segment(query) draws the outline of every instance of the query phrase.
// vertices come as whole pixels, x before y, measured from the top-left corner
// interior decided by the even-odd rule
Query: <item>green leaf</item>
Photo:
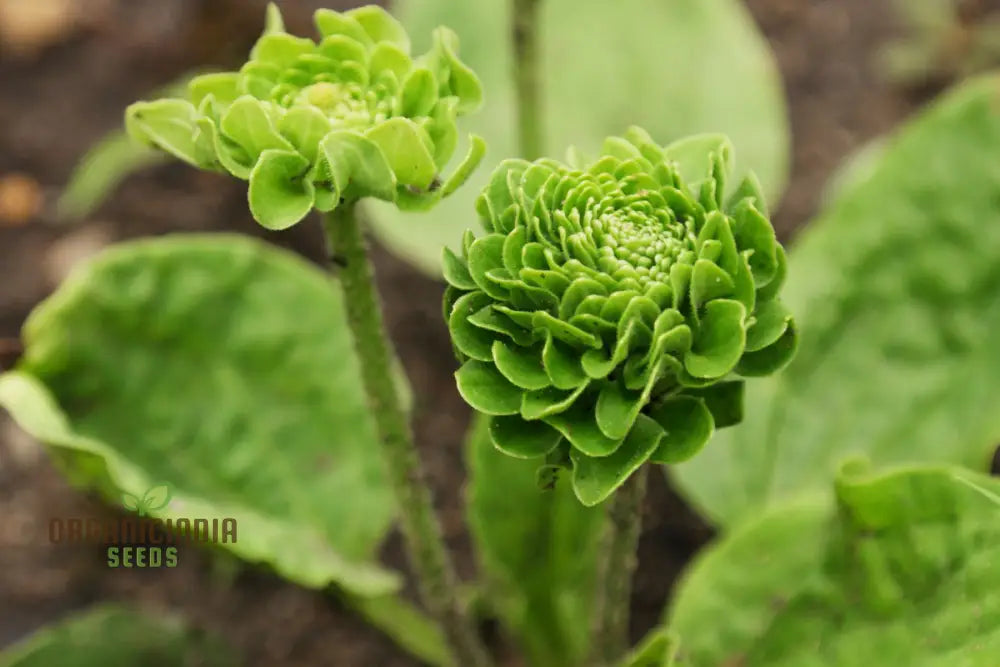
[[[730,296],[735,292],[735,285],[732,278],[714,262],[704,259],[698,259],[694,265],[691,284],[691,292],[692,306],[697,309],[710,300]]]
[[[489,437],[486,418],[480,416],[475,419],[467,444],[467,458],[471,479],[468,497],[468,519],[486,583],[489,601],[534,665],[571,666],[582,664],[588,643],[594,579],[603,512],[583,507],[573,494],[567,476],[560,476],[553,489],[543,492],[536,485],[534,472],[539,462],[513,458],[497,450]]]
[[[744,354],[736,368],[737,373],[746,377],[760,377],[773,375],[789,364],[797,352],[799,341],[797,326],[794,321],[790,321],[782,335],[775,342],[760,350]]]
[[[443,275],[446,281],[451,285],[462,290],[474,290],[478,288],[470,275],[467,263],[449,248],[446,247],[442,249],[442,257]]]
[[[595,411],[596,422],[602,433],[609,438],[620,440],[626,436],[631,429],[640,410],[644,407],[645,399],[641,391],[629,391],[620,382],[605,382],[600,391],[597,401]]]
[[[569,452],[573,462],[573,489],[580,502],[589,507],[603,502],[634,472],[655,452],[664,434],[663,429],[652,419],[644,415],[639,415],[634,426],[624,441],[614,452],[607,456],[596,457],[585,454],[578,449],[573,449]]]
[[[492,353],[494,362],[498,370],[515,385],[526,390],[535,390],[548,387],[551,383],[542,365],[542,345],[538,344],[530,349],[515,345],[510,345],[500,340],[495,340],[492,346]]]
[[[436,166],[428,146],[429,142],[421,137],[421,129],[412,121],[407,118],[396,117],[378,124],[366,131],[365,136],[378,145],[399,183],[421,189],[427,189],[436,176]]]
[[[360,25],[370,37],[373,42],[389,42],[395,45],[405,52],[410,52],[410,43],[405,28],[390,14],[383,8],[373,5],[369,5],[344,12],[344,16],[352,19]]]
[[[562,437],[557,431],[544,423],[539,421],[526,421],[519,416],[500,416],[491,418],[489,425],[490,438],[496,447],[507,455],[525,459],[534,459],[545,456],[557,446]]]
[[[278,5],[274,2],[269,2],[266,11],[265,27],[264,34],[280,33],[285,31],[285,25]]]
[[[651,456],[650,460],[656,463],[673,464],[689,459],[701,450],[712,436],[715,426],[712,414],[701,399],[679,396],[670,399],[652,408],[649,412],[649,417],[658,423],[663,430],[663,436],[657,448]]]
[[[578,450],[590,457],[605,457],[613,453],[622,446],[623,438],[610,438],[603,433],[596,422],[593,403],[589,401],[575,401],[567,407],[554,414],[550,414],[544,417],[545,422],[557,429]]]
[[[90,148],[74,169],[66,186],[59,198],[57,206],[60,217],[68,219],[81,219],[91,214],[125,178],[133,173],[165,161],[166,155],[134,141],[123,132],[115,132],[108,135]]]
[[[441,197],[448,197],[465,184],[480,164],[487,153],[487,144],[482,138],[476,135],[469,135],[469,148],[461,163],[457,166],[445,182],[440,191]]]
[[[697,378],[719,378],[734,368],[739,361],[745,347],[745,331],[743,321],[746,312],[744,306],[738,301],[719,299],[709,302],[706,306],[691,350],[684,354],[684,364],[687,371]]]
[[[543,350],[543,365],[554,386],[560,389],[573,389],[588,381],[588,377],[584,371],[580,362],[580,356],[570,348],[559,341],[550,333],[546,338]]]
[[[156,510],[164,508],[170,500],[171,495],[169,486],[165,484],[160,484],[149,489],[144,495],[142,500],[148,510]]]
[[[736,425],[742,422],[744,417],[745,381],[741,380],[717,382],[704,388],[688,388],[684,394],[703,400],[712,417],[715,429],[725,428]]]
[[[268,31],[256,42],[250,54],[251,61],[261,62],[283,69],[292,67],[301,56],[314,53],[317,45],[310,39],[296,36],[281,32]]]
[[[992,667],[1000,650],[1000,599],[994,594],[1000,584],[1000,566],[995,557],[1000,545],[997,499],[989,497],[1000,492],[1000,480],[947,466],[909,467],[871,476],[850,465],[843,469],[835,486],[835,505],[827,494],[812,494],[774,507],[733,528],[726,537],[701,554],[683,578],[669,615],[669,625],[683,640],[681,659],[685,665],[711,667],[719,665],[849,667],[863,664]]]
[[[542,419],[565,411],[570,408],[587,387],[587,385],[582,385],[572,390],[563,390],[553,387],[548,387],[538,390],[525,392],[522,401],[520,411],[522,418],[530,420]]]
[[[254,161],[266,150],[294,151],[293,146],[278,133],[263,105],[264,103],[248,95],[244,95],[233,102],[221,117],[219,126],[224,136],[237,144]]]
[[[234,667],[240,663],[233,651],[218,639],[190,625],[178,616],[146,613],[134,607],[115,604],[104,604],[72,615],[44,628],[0,653],[0,667],[137,667],[143,665],[199,665],[205,667]]]
[[[1000,225],[991,224],[1000,196],[1000,118],[994,106],[999,78],[990,75],[964,84],[938,101],[894,135],[869,176],[851,186],[809,226],[789,254],[788,281],[781,298],[801,326],[798,355],[780,375],[748,383],[746,419],[739,428],[720,433],[698,457],[672,470],[680,487],[703,512],[724,525],[786,496],[821,487],[837,463],[849,453],[863,453],[879,465],[908,461],[947,462],[985,471],[1000,433],[1000,413],[996,408],[1000,384],[1000,352],[995,335],[1000,326],[1000,272]]]
[[[346,131],[333,131],[327,135],[321,144],[320,148],[332,180],[335,196],[351,200],[369,196],[388,201],[394,201],[396,197],[396,179],[391,167],[378,144],[358,133]]]
[[[489,415],[513,415],[518,413],[523,392],[507,380],[496,368],[493,364],[475,360],[466,362],[455,374],[458,390],[467,403],[475,409]]]
[[[238,541],[218,545],[247,560],[271,565],[284,578],[317,589],[334,583],[357,595],[380,595],[396,589],[400,578],[372,562],[394,514],[392,493],[382,471],[375,428],[358,381],[360,370],[346,326],[341,293],[327,275],[287,252],[242,236],[197,234],[120,244],[74,273],[60,289],[32,313],[24,328],[25,354],[17,371],[0,376],[0,402],[23,428],[45,444],[78,483],[97,488],[117,503],[124,492],[139,498],[158,482],[170,484],[172,503],[149,514],[162,518],[196,517],[237,519]]]
[[[57,207],[60,217],[72,220],[88,216],[109,196],[116,186],[132,173],[166,161],[166,156],[159,151],[150,148],[145,141],[134,141],[125,130],[115,130],[106,135],[96,143],[92,145],[74,168],[69,180],[60,196]],[[155,92],[156,97],[184,97],[189,85],[201,77],[188,73]],[[209,74],[205,77],[221,76]]]
[[[342,596],[346,604],[361,615],[366,621],[386,634],[399,646],[428,665],[435,667],[451,667],[452,663],[450,651],[441,631],[434,622],[406,600],[396,595],[368,597],[346,595]]]
[[[792,315],[780,300],[776,300],[766,301],[757,308],[753,315],[755,322],[747,331],[746,352],[754,352],[760,350],[774,343],[784,334],[792,320]]]
[[[286,111],[279,121],[278,128],[282,135],[289,140],[297,152],[301,155],[311,164],[316,162],[321,141],[330,131],[331,125],[325,114],[316,107],[309,105],[292,107]]]
[[[419,67],[412,70],[403,84],[401,95],[401,114],[408,117],[428,116],[438,98],[437,93],[437,85],[433,73],[426,68]]]
[[[788,126],[779,75],[772,55],[740,0],[677,0],[651,3],[647,0],[619,0],[613,3],[546,0],[540,17],[541,79],[547,83],[541,123],[547,138],[544,154],[561,159],[567,146],[573,145],[586,154],[595,155],[606,137],[621,134],[632,124],[646,128],[660,145],[693,134],[712,131],[732,138],[736,169],[730,180],[735,187],[750,170],[756,172],[771,203],[777,203],[788,169]],[[428,213],[402,213],[389,205],[373,204],[374,229],[388,248],[430,275],[440,275],[440,247],[456,247],[470,220],[469,213],[495,167],[505,158],[521,155],[517,141],[509,1],[396,0],[393,11],[414,38],[417,53],[430,45],[427,38],[438,25],[449,25],[461,39],[461,59],[479,75],[487,105],[461,121],[462,130],[483,136],[490,149],[483,164],[459,190]],[[635,106],[637,98],[649,103]],[[706,48],[724,43],[726,48]]]
[[[253,216],[263,227],[273,230],[281,230],[290,227],[303,219],[312,209],[315,199],[315,189],[311,182],[305,177],[310,167],[309,162],[297,153],[289,151],[267,150],[262,153],[250,175],[248,193],[249,207]]]
[[[442,83],[448,94],[457,97],[456,111],[461,114],[470,114],[479,110],[483,102],[483,91],[481,82],[475,72],[458,58],[459,42],[458,36],[450,28],[439,26],[433,30],[434,47],[439,61],[440,71],[444,74]]]
[[[140,102],[130,105],[126,111],[126,131],[134,140],[160,149],[193,166],[199,166],[194,138],[197,110],[187,101],[175,99],[161,99],[151,102]]]
[[[618,667],[673,667],[678,647],[678,641],[668,630],[660,628],[656,628],[648,634],[645,639],[618,663]]]
[[[227,105],[235,101],[239,96],[238,84],[239,74],[235,72],[219,72],[200,75],[191,79],[187,86],[190,101],[197,109],[206,97],[211,96],[219,104]]]
[[[493,358],[493,344],[497,337],[493,331],[476,325],[472,320],[472,316],[489,306],[491,302],[490,298],[482,292],[476,291],[464,295],[457,300],[453,306],[448,321],[449,330],[453,344],[462,353],[476,360],[490,362]]]
[[[700,187],[700,183],[712,175],[712,156],[720,156],[725,164],[731,168],[733,160],[733,148],[728,137],[723,134],[699,134],[681,139],[665,147],[663,152],[666,158],[676,163],[677,169],[681,179],[691,187]],[[696,197],[699,192],[695,189],[692,193]]]

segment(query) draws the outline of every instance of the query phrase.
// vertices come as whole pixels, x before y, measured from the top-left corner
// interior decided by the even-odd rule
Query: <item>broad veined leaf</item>
[[[467,458],[472,480],[468,500],[469,520],[491,597],[490,601],[531,659],[531,664],[542,667],[573,667],[580,664],[587,648],[589,621],[597,547],[603,514],[602,508],[584,508],[576,498],[570,484],[570,471],[562,471],[553,489],[540,488],[533,473],[545,464],[545,458],[530,460],[513,458],[497,450],[488,433],[488,418],[480,414],[473,425],[467,445]]]
[[[681,664],[702,667],[735,664],[747,667],[851,667],[868,664],[925,667],[993,667],[1000,652],[1000,561],[1000,480],[950,466],[901,467],[874,476],[856,463],[845,465],[836,481],[834,495],[812,495],[777,506],[738,526],[700,556],[683,578],[669,615],[669,626],[682,638],[678,659]]]
[[[170,486],[171,500],[164,508],[150,508],[149,516],[164,518],[236,518],[237,542],[219,544],[244,559],[271,564],[280,575],[306,586],[321,587],[334,583],[357,595],[380,595],[396,589],[399,577],[375,564],[373,557],[393,518],[393,499],[380,462],[374,424],[366,408],[338,287],[322,272],[287,252],[238,235],[180,235],[119,245],[79,270],[49,299],[34,311],[24,327],[25,356],[16,371],[0,376],[0,402],[23,428],[46,444],[76,482],[97,487],[118,503],[124,493],[140,499],[162,481]]]
[[[620,134],[631,124],[643,126],[662,145],[694,133],[724,133],[732,139],[738,171],[731,182],[735,187],[750,169],[761,179],[769,202],[775,205],[786,180],[788,157],[788,125],[779,77],[772,56],[744,7],[737,0],[621,0],[611,3],[550,0],[542,4],[540,41],[545,95],[543,125],[547,139],[546,154],[560,159],[571,144],[590,156],[598,152],[605,137]],[[417,40],[429,35],[436,25],[449,25],[460,37],[462,58],[482,78],[486,106],[459,125],[484,137],[489,147],[484,164],[460,190],[426,214],[402,213],[380,202],[368,202],[376,231],[386,246],[431,275],[440,275],[441,247],[458,247],[463,231],[475,225],[474,200],[502,159],[518,156],[508,1],[396,0],[394,12]]]
[[[970,81],[938,102],[889,139],[866,177],[851,180],[834,203],[811,224],[790,251],[783,301],[799,323],[801,344],[796,359],[781,374],[747,384],[744,423],[719,434],[700,456],[671,469],[682,490],[712,519],[726,525],[786,496],[821,487],[843,457],[862,453],[878,464],[915,461],[948,462],[985,470],[1000,433],[1000,349],[995,340],[1000,324],[1000,160],[1000,114],[997,110],[999,79],[993,76]]]
[[[190,626],[178,617],[148,614],[132,607],[107,604],[78,613],[44,628],[0,653],[0,667],[136,667],[140,665],[172,665],[180,667],[236,667],[240,662],[231,650],[216,638]]]

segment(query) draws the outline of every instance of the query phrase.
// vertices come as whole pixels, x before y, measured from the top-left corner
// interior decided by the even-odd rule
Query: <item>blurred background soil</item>
[[[241,62],[260,30],[264,1],[255,0],[0,0],[0,367],[16,358],[19,328],[32,307],[54,290],[72,264],[117,240],[179,231],[228,230],[263,237],[322,262],[322,246],[315,220],[281,234],[264,232],[248,215],[243,183],[175,164],[158,167],[131,178],[85,224],[59,224],[53,203],[76,161],[97,138],[119,126],[123,107],[199,64],[229,67]],[[399,667],[417,664],[329,596],[292,587],[266,571],[230,566],[198,551],[185,550],[176,569],[155,571],[108,569],[98,548],[55,548],[42,539],[49,517],[98,516],[112,512],[68,486],[35,443],[0,413],[0,648],[68,612],[105,600],[138,600],[149,608],[181,611],[201,627],[218,633],[240,651],[248,665],[359,666]],[[875,75],[874,51],[898,30],[887,3],[868,0],[748,0],[749,8],[776,52],[790,105],[794,147],[790,186],[774,221],[784,242],[815,212],[825,182],[844,158],[868,140],[890,129],[945,82],[902,92]],[[375,259],[387,320],[417,397],[415,432],[461,574],[471,579],[475,565],[462,521],[463,470],[461,444],[470,415],[453,388],[454,361],[439,309],[442,287],[378,248]],[[656,623],[679,570],[713,534],[670,490],[661,475],[652,475],[633,602],[632,635],[636,639]],[[283,3],[289,30],[309,35],[311,13],[318,5],[344,9],[352,2],[297,0]],[[399,536],[392,536],[383,550],[386,561],[404,568]],[[483,627],[501,655],[510,654],[494,626]]]

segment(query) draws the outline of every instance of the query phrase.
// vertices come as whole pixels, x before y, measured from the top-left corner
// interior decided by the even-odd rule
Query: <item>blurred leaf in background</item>
[[[690,134],[714,132],[728,135],[736,147],[736,162],[742,169],[731,181],[738,184],[748,168],[758,174],[771,205],[776,205],[787,178],[789,144],[786,111],[778,72],[769,48],[739,0],[619,0],[613,3],[548,0],[542,6],[540,45],[542,62],[543,123],[548,155],[561,159],[570,145],[595,156],[605,136],[621,134],[629,125],[643,126],[661,145]],[[449,25],[459,34],[463,58],[481,77],[485,91],[485,108],[459,125],[484,137],[489,147],[484,163],[463,188],[428,214],[403,214],[378,202],[369,202],[376,231],[389,248],[431,275],[439,275],[441,247],[458,247],[464,230],[478,227],[473,202],[501,159],[517,156],[509,0],[458,2],[451,0],[397,0],[393,10],[411,35],[427,36],[436,25]]]
[[[868,456],[878,465],[908,461],[949,462],[984,471],[1000,432],[1000,348],[994,340],[1000,324],[1000,170],[1000,116],[997,112],[998,77],[975,79],[947,95],[890,138],[868,177],[849,185],[805,231],[790,251],[785,301],[802,325],[802,343],[797,357],[781,375],[756,382],[748,391],[744,422],[739,428],[721,432],[697,458],[673,468],[674,477],[685,494],[713,520],[725,525],[799,491],[822,488],[840,460],[854,453]]]
[[[946,84],[958,79],[985,71],[1000,64],[1000,10],[978,0],[894,0],[892,4],[903,29],[901,37],[884,45],[878,53],[878,65],[890,82],[905,86],[917,86],[931,84]]]
[[[25,355],[15,371],[0,376],[0,402],[23,428],[46,445],[76,483],[99,487],[112,502],[120,502],[122,492],[138,497],[158,483],[168,483],[173,496],[168,506],[148,512],[156,518],[237,518],[238,541],[220,545],[248,561],[270,563],[279,574],[302,585],[319,588],[335,583],[356,595],[382,595],[396,590],[400,578],[372,561],[395,513],[378,454],[374,425],[356,378],[360,371],[348,335],[340,292],[325,273],[290,253],[240,235],[176,235],[118,245],[76,271],[56,293],[33,312],[24,328]]]
[[[40,631],[0,653],[0,667],[159,667],[235,667],[241,663],[219,640],[189,626],[178,617],[146,614],[137,609],[109,603],[69,617]]]
[[[170,157],[165,153],[145,146],[127,136],[123,128],[107,135],[91,147],[76,166],[57,203],[58,215],[65,220],[76,220],[90,215],[114,190],[127,176],[139,170],[169,161]],[[152,97],[179,97],[186,93],[188,82],[196,75],[208,73],[202,70],[187,73],[174,82],[152,93]]]
[[[872,475],[860,462],[851,462],[836,479],[834,496],[816,493],[771,509],[734,528],[727,536],[701,554],[683,577],[669,613],[669,626],[681,637],[679,661],[692,667],[739,665],[743,667],[850,667],[880,665],[995,667],[1000,650],[1000,563],[995,556],[1000,548],[1000,480],[952,467],[912,467]]]
[[[505,624],[514,634],[535,667],[573,667],[580,665],[589,643],[589,621],[591,612],[598,542],[604,514],[601,507],[583,507],[575,497],[567,474],[548,490],[540,489],[534,473],[544,461],[513,458],[495,449],[488,432],[488,418],[476,415],[467,445],[467,459],[471,480],[468,498],[468,516],[490,602]]]

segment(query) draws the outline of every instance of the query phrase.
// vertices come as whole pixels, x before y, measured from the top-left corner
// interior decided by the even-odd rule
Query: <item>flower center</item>
[[[351,86],[340,83],[320,82],[304,87],[298,97],[297,101],[307,103],[320,109],[328,117],[335,128],[347,128],[364,127],[372,124],[375,119],[364,96],[364,92],[356,86]]]
[[[643,288],[653,282],[668,282],[671,267],[678,262],[691,262],[697,239],[688,224],[676,220],[670,208],[633,195],[630,202],[588,202],[581,215],[580,209],[572,209],[567,217],[576,231],[569,235],[575,247],[588,246],[591,257],[602,269],[617,279],[634,278]]]

